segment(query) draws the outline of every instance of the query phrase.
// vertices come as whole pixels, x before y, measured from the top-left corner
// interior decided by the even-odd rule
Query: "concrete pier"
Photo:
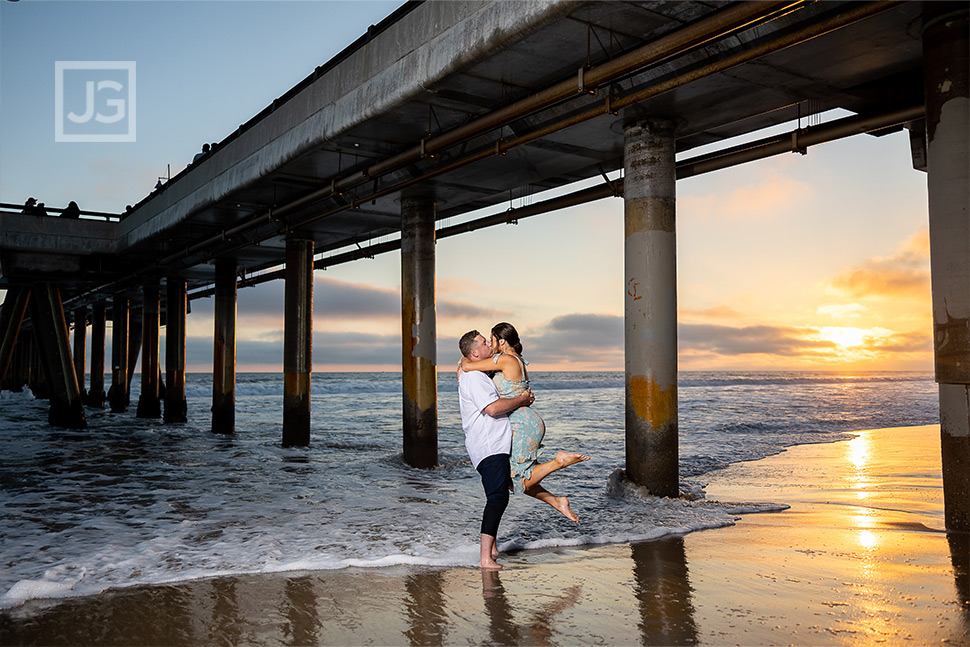
[[[128,382],[128,342],[129,320],[129,299],[125,296],[119,295],[114,297],[112,307],[112,381],[108,395],[111,413],[121,413],[127,411],[128,398],[127,394]]]
[[[235,405],[235,332],[237,305],[236,264],[230,260],[220,260],[216,262],[213,353],[213,382],[211,430],[216,433],[227,434],[234,434]]]
[[[86,342],[87,315],[85,306],[74,310],[73,316],[74,322],[73,355],[74,366],[81,398],[83,403],[86,399],[85,384],[84,380],[85,372]]]
[[[947,530],[969,532],[970,528],[970,209],[970,76],[968,10],[966,3],[925,3],[928,9],[923,34],[930,242],[936,379],[940,386],[941,451],[944,482],[945,519]]]
[[[73,428],[85,428],[87,424],[70,350],[68,327],[59,290],[56,286],[45,282],[34,286],[29,304],[30,316],[36,332],[42,365],[47,378],[50,400],[49,423],[54,426]]]
[[[187,418],[187,407],[185,393],[186,329],[187,298],[185,278],[171,276],[166,279],[166,348],[164,410],[163,420],[168,423],[173,422],[185,422]]]
[[[625,233],[625,390],[626,474],[632,481],[649,489],[653,495],[670,497],[679,495],[678,450],[677,329],[674,123],[660,119],[639,121],[626,127],[624,144],[625,190],[624,211]]]
[[[158,280],[153,280],[146,283],[143,287],[142,332],[142,363],[141,391],[135,417],[144,418],[161,418],[161,407],[159,387],[159,327],[160,289]]]
[[[104,387],[104,371],[106,328],[106,306],[104,301],[97,301],[92,305],[91,328],[90,382],[85,405],[96,408],[103,408],[106,398]]]
[[[412,467],[429,468],[438,465],[437,432],[436,326],[435,301],[435,262],[434,201],[424,197],[404,197],[401,206],[402,360],[403,402],[403,458]]]
[[[287,239],[286,246],[284,326],[284,390],[282,442],[283,446],[310,446],[310,407],[312,359],[313,281],[313,241],[292,237]]]

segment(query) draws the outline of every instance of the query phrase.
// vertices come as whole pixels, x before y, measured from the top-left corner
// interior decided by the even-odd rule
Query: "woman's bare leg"
[[[583,454],[558,451],[555,459],[535,466],[532,471],[532,476],[523,483],[527,491],[530,487],[536,486],[548,475],[563,468],[576,463],[590,460],[591,457]]]
[[[579,522],[579,517],[570,509],[568,498],[564,496],[558,496],[554,495],[539,485],[534,485],[525,489],[525,493],[538,499],[550,505],[572,521]]]

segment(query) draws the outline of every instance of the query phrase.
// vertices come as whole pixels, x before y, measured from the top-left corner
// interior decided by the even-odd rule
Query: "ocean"
[[[46,424],[48,403],[25,393],[0,392],[0,609],[17,606],[29,599],[85,595],[119,587],[174,582],[220,575],[406,565],[477,566],[480,515],[484,500],[479,479],[464,450],[454,373],[444,370],[438,376],[439,468],[415,470],[401,460],[401,377],[399,373],[319,373],[312,376],[312,427],[310,448],[281,447],[282,375],[261,373],[236,375],[236,435],[227,437],[210,433],[211,375],[187,375],[188,423],[173,425],[134,417],[139,378],[132,385],[132,408],[126,415],[87,409],[87,430],[54,429]],[[784,509],[784,502],[717,502],[704,499],[705,475],[732,463],[763,458],[796,444],[837,441],[854,430],[938,423],[938,392],[931,373],[685,372],[679,377],[680,479],[693,500],[630,496],[610,486],[610,475],[624,463],[623,374],[618,372],[532,373],[536,408],[546,421],[546,458],[559,449],[588,453],[593,459],[550,475],[542,485],[568,498],[581,520],[577,525],[530,497],[513,497],[500,527],[499,548],[504,551],[636,541],[731,525],[740,513]]]

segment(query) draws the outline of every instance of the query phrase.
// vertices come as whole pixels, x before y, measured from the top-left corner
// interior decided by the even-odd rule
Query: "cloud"
[[[523,335],[524,350],[527,355],[542,362],[593,362],[608,365],[622,364],[624,348],[624,328],[623,317],[614,315],[586,314],[569,314],[553,318],[545,329],[531,335]]]
[[[913,352],[924,353],[932,353],[933,349],[932,332],[928,330],[921,332],[891,333],[880,338],[867,338],[866,342],[878,351],[897,353],[909,353]]]
[[[707,218],[713,217],[754,218],[762,218],[773,217],[783,212],[794,204],[803,204],[812,198],[811,184],[784,176],[776,175],[767,178],[754,185],[739,187],[725,194],[693,196],[688,195],[678,199],[678,211],[695,216]]]
[[[857,318],[869,309],[857,303],[849,304],[836,304],[817,307],[817,313],[835,318]]]
[[[441,317],[460,319],[478,318],[495,319],[501,318],[509,313],[505,311],[501,311],[493,309],[483,308],[463,301],[439,300],[436,307],[437,314]]]
[[[833,349],[836,345],[832,342],[823,340],[812,340],[806,338],[807,329],[794,327],[762,325],[739,327],[733,327],[708,324],[680,324],[679,329],[679,350],[699,350],[724,355],[769,354],[789,357],[810,354],[815,354]]]
[[[928,231],[924,230],[909,238],[889,257],[875,257],[864,261],[861,265],[845,270],[830,281],[830,288],[833,292],[854,298],[871,297],[922,297],[930,293],[930,283]]]

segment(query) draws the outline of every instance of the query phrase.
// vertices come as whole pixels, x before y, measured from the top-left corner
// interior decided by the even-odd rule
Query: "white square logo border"
[[[55,61],[55,142],[86,142],[91,143],[136,142],[136,61]],[[127,133],[64,133],[64,70],[126,70],[128,75],[127,94],[125,106],[125,117],[127,121]]]

